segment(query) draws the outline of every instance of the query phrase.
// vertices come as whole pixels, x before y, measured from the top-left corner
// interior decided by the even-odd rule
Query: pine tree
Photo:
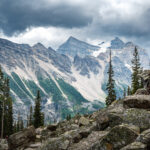
[[[13,109],[12,100],[10,96],[9,80],[8,78],[7,78],[6,77],[5,82],[4,95],[6,99],[5,114],[5,116],[4,121],[6,122],[5,125],[5,135],[4,133],[5,137],[7,134],[7,136],[12,134],[13,132]]]
[[[144,85],[142,77],[140,75],[139,80],[139,88],[144,88]],[[139,73],[140,74],[144,73],[143,72],[143,68],[140,68]]]
[[[43,111],[41,114],[41,126],[44,126],[44,121],[45,119]]]
[[[13,133],[16,133],[17,131],[17,124],[15,120],[13,127]]]
[[[108,72],[108,81],[106,89],[108,93],[107,97],[106,98],[106,105],[109,106],[116,98],[116,94],[114,88],[114,86],[115,82],[113,78],[114,74],[114,73],[112,65],[111,54],[111,49],[110,51],[110,55],[109,68],[107,74]]]
[[[1,100],[0,98],[1,102],[1,117],[0,115],[1,121],[1,138],[3,138],[4,134],[4,117],[5,113],[4,115],[5,111],[4,113],[5,109],[5,103],[4,90],[4,78],[3,73],[0,65],[0,88]]]
[[[11,135],[13,132],[13,112],[12,99],[10,97],[6,100],[8,100],[8,110],[7,114],[8,112],[7,124],[8,128],[6,129],[8,132],[7,136],[8,135]]]
[[[34,115],[34,127],[36,128],[40,127],[42,123],[41,122],[42,118],[41,117],[41,99],[40,92],[38,89],[37,94],[37,96],[35,102]]]
[[[1,67],[0,65],[0,123],[1,121],[0,125],[1,137],[2,138],[6,136],[8,136],[13,133],[13,109],[12,100],[10,96],[9,79],[4,77]]]
[[[129,86],[128,87],[127,94],[128,96],[131,95],[131,90]]]
[[[32,106],[30,106],[30,110],[29,121],[29,126],[33,125],[33,111]]]
[[[132,94],[134,94],[137,90],[138,89],[140,88],[140,81],[139,83],[140,77],[139,78],[140,68],[140,61],[138,51],[136,47],[135,47],[133,55],[132,64],[132,71],[133,69],[132,78]]]
[[[24,128],[24,123],[21,117],[20,124],[20,130],[22,131]]]
[[[20,111],[18,114],[17,127],[17,132],[21,131],[20,130],[20,119],[21,121],[20,116]]]
[[[3,94],[4,84],[4,77],[1,66],[0,67],[0,94],[2,95]]]
[[[66,120],[69,120],[67,121],[71,120],[71,114],[68,114],[66,118]]]
[[[124,88],[123,95],[124,99],[126,96],[126,89]]]
[[[28,114],[27,115],[27,120],[26,124],[27,122],[26,126],[29,127],[29,119],[30,121],[29,117],[30,118]]]

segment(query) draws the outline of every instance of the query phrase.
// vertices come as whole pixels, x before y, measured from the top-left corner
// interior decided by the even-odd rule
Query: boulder
[[[36,150],[32,148],[24,148],[26,149],[22,149],[25,150]]]
[[[67,149],[69,145],[69,140],[65,139],[61,137],[57,138],[50,138],[42,145],[40,150],[67,150]]]
[[[150,109],[150,95],[134,95],[132,96],[127,96],[123,101],[125,107],[130,108],[135,108],[146,109]]]
[[[116,126],[110,130],[108,134],[105,135],[102,139],[103,140],[101,140],[90,149],[94,150],[118,150],[127,145],[133,142],[137,137],[138,136],[137,131],[132,130],[135,129],[129,125],[118,125],[120,126]]]
[[[122,117],[125,110],[125,108],[123,106],[123,100],[117,100],[119,101],[114,101],[110,106],[104,109],[100,110],[97,114],[96,118],[97,128],[99,130],[104,130],[108,127],[115,127],[113,126],[118,125],[122,123]]]
[[[74,143],[78,143],[81,139],[86,138],[87,138],[87,137],[90,133],[90,129],[86,128],[82,128],[82,129],[75,130],[71,130],[66,132],[58,137],[52,138],[50,138],[44,142],[41,148],[41,150],[64,150],[68,149],[69,146]]]
[[[144,131],[137,137],[136,141],[138,142],[141,142],[148,145],[149,150],[150,148],[150,129]]]
[[[67,149],[69,150],[91,150],[92,147],[97,144],[97,142],[101,140],[108,132],[106,131],[93,131],[88,137],[83,139],[79,142],[72,145],[72,146]]]
[[[35,141],[36,136],[35,129],[33,126],[31,126],[27,128],[22,131],[19,132],[12,135],[8,138],[8,142],[9,148],[10,150],[14,150],[21,147],[24,147],[30,143],[30,142]]]
[[[122,120],[122,116],[117,113],[101,112],[103,113],[99,113],[99,116],[98,114],[96,122],[97,124],[97,129],[100,130],[104,130],[108,127],[113,127],[117,125],[121,124],[123,119]]]
[[[90,123],[88,119],[82,116],[79,120],[79,122],[78,122],[80,126],[84,125],[83,126],[89,125],[89,123]]]
[[[47,128],[48,130],[52,131],[56,131],[57,128],[57,124],[50,124],[52,125],[48,125]]]
[[[124,112],[123,117],[123,121],[121,122],[128,124],[138,126],[140,129],[140,131],[145,131],[143,130],[149,129],[150,125],[150,111],[148,111],[144,109],[131,108],[129,109],[128,109]]]
[[[97,117],[96,119],[97,127],[99,130],[103,130],[107,128],[109,125],[109,120],[108,113],[106,112],[100,112]]]
[[[47,129],[45,128],[40,127],[36,129],[35,130],[35,131],[37,135],[41,135],[42,131]]]
[[[0,150],[8,150],[8,145],[7,140],[3,139],[0,139]]]
[[[36,149],[41,147],[41,143],[39,142],[37,143],[31,144],[27,147]]]
[[[134,142],[122,148],[121,150],[148,150],[147,147],[147,145],[140,142]]]
[[[142,89],[138,89],[135,94],[136,95],[149,95],[149,92],[144,88],[140,88]]]

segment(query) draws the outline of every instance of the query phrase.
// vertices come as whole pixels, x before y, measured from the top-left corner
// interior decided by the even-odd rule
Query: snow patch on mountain
[[[109,42],[102,42],[100,45],[99,43],[100,49],[96,51],[94,51],[92,55],[95,57],[96,57],[101,53],[102,53],[106,52],[111,45],[111,42],[107,41]]]
[[[91,101],[98,100],[102,101],[103,103],[104,101],[104,99],[106,95],[102,89],[101,87],[101,83],[103,79],[103,77],[99,75],[101,74],[96,74],[90,73],[90,78],[89,78],[86,76],[82,76],[79,71],[76,70],[76,68],[72,67],[73,76],[75,77],[76,81],[73,81],[71,84],[87,99]],[[102,72],[102,71],[103,70],[99,71]]]

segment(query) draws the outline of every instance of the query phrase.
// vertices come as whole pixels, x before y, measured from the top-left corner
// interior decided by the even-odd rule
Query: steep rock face
[[[114,49],[122,49],[125,45],[125,43],[117,37],[115,39],[111,41],[111,47],[109,48]]]
[[[26,116],[25,111],[22,110],[27,110],[30,105],[33,105],[37,90],[40,90],[43,102],[43,109],[46,114],[46,118],[55,118],[58,120],[65,117],[69,112],[73,114],[76,112],[86,113],[95,111],[100,108],[104,106],[104,101],[106,96],[107,70],[108,70],[109,54],[110,47],[113,46],[112,52],[112,56],[113,66],[115,74],[114,75],[116,91],[118,97],[122,97],[123,89],[130,85],[131,79],[131,64],[132,54],[135,46],[136,45],[130,42],[126,43],[117,38],[111,42],[101,43],[100,47],[94,46],[84,42],[78,40],[72,37],[70,37],[66,43],[65,41],[62,51],[56,51],[49,47],[49,48],[44,47],[41,43],[37,43],[32,47],[26,44],[18,44],[4,39],[0,39],[0,56],[1,54],[0,63],[5,73],[10,79],[11,94],[16,101],[15,102],[14,112],[17,113],[16,107]],[[146,69],[149,65],[149,58],[145,50],[137,46],[140,56],[142,66]],[[94,56],[95,51],[98,55]]]
[[[82,56],[80,57],[84,57],[84,56],[92,54],[92,52],[98,50],[99,48],[98,46],[94,46],[86,43],[82,41],[80,41],[77,39],[73,37],[70,37],[67,41],[58,48],[58,52],[62,54],[68,55],[74,57],[77,55]]]
[[[14,113],[16,118],[17,110],[21,111],[21,115],[26,116],[26,113],[30,105],[33,105],[37,90],[41,90],[40,91],[42,98],[43,108],[42,108],[45,112],[46,120],[54,118],[57,120],[65,118],[68,113],[73,113],[76,111],[83,113],[87,112],[91,112],[104,105],[100,102],[89,102],[77,89],[69,84],[73,81],[76,81],[75,77],[72,74],[72,62],[68,56],[61,54],[57,53],[56,51],[49,47],[49,48],[44,47],[41,43],[37,43],[32,47],[28,45],[24,44],[20,44],[14,43],[4,39],[0,39],[0,56],[1,54],[0,63],[2,66],[4,73],[9,77],[10,81],[11,94],[14,100]],[[78,110],[74,109],[78,106]]]
[[[76,55],[74,58],[74,62],[73,62],[75,67],[78,72],[79,70],[81,75],[90,77],[90,72],[95,73],[93,74],[98,74],[99,72],[99,68],[101,68],[100,64],[99,63],[97,59],[96,61],[96,58],[88,56],[87,56],[83,58],[80,57]]]

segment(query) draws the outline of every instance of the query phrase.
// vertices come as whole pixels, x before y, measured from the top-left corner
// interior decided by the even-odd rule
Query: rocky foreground
[[[69,121],[63,121],[57,124],[53,124],[48,126],[44,128],[39,128],[35,130],[34,127],[30,127],[21,132],[15,134],[10,136],[8,140],[9,149],[12,150],[150,150],[150,95],[132,95],[134,96],[129,96],[122,100],[116,101],[111,105],[107,108],[102,109],[90,115],[85,115],[83,116],[77,115]],[[6,143],[3,142],[0,147],[5,146],[0,149],[7,149]]]

